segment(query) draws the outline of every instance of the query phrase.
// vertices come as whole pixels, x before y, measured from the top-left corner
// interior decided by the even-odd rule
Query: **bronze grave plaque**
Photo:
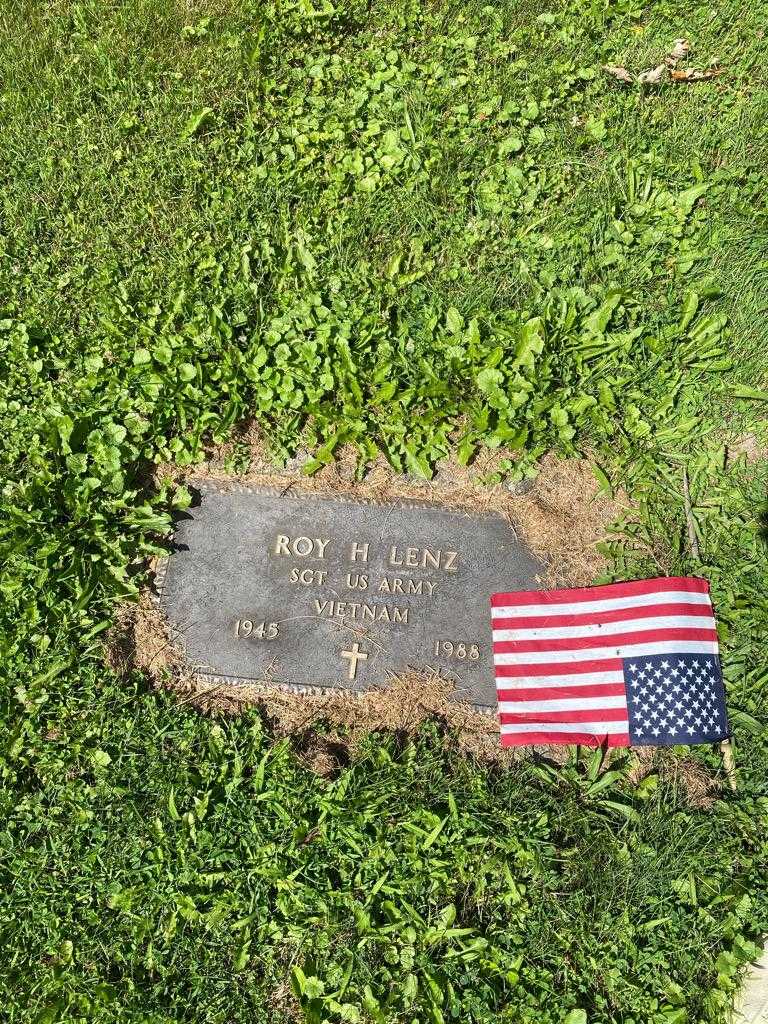
[[[490,595],[498,590],[538,589],[537,575],[545,568],[517,538],[507,523],[497,515],[472,515],[434,505],[367,502],[333,496],[289,495],[223,482],[204,481],[193,485],[200,499],[175,526],[174,547],[161,575],[160,603],[180,640],[191,670],[224,685],[263,684],[306,690],[333,688],[357,691],[383,684],[395,674],[431,668],[456,682],[456,696],[482,708],[495,708],[489,604]]]

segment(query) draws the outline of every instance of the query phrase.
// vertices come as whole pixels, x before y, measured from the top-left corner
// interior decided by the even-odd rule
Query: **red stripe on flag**
[[[521,641],[496,641],[493,645],[493,653],[521,653],[552,651],[587,650],[591,648],[601,648],[626,646],[636,644],[669,641],[717,641],[717,632],[713,629],[681,628],[676,629],[656,629],[620,634],[615,634],[582,638],[570,638]]]
[[[589,710],[579,710],[524,712],[501,712],[499,716],[501,724],[539,724],[546,726],[551,724],[573,722],[628,722],[628,715],[626,707],[620,708],[601,708]]]
[[[619,682],[612,683],[576,686],[535,687],[516,689],[497,689],[497,697],[499,702],[505,702],[575,698],[611,696],[624,696],[626,692],[625,685]]]
[[[565,744],[576,744],[592,746],[626,747],[630,745],[629,733],[616,733],[600,736],[584,733],[548,731],[543,730],[539,732],[513,733],[501,733],[501,747],[540,745]]]
[[[510,605],[516,605],[572,603],[576,600],[588,601],[660,593],[667,591],[701,593],[710,593],[708,580],[683,577],[664,577],[648,580],[641,580],[583,588],[576,588],[553,591],[530,591],[493,594],[491,598],[491,606],[496,607]]]
[[[494,618],[492,625],[494,630],[505,629],[517,629],[576,626],[581,625],[599,625],[636,619],[681,615],[707,617],[714,621],[713,612],[710,605],[683,603],[662,603],[646,606],[642,606],[599,612],[573,613],[562,615],[557,615],[554,609],[552,615]]]
[[[617,658],[568,662],[529,664],[503,664],[495,665],[495,672],[496,678],[510,678],[564,675],[611,671],[623,671],[623,660]]]

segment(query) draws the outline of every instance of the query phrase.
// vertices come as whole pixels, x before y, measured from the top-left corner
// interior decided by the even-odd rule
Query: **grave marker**
[[[279,493],[230,483],[205,481],[195,485],[201,501],[176,524],[175,549],[160,575],[160,605],[180,637],[188,663],[197,674],[225,685],[266,684],[300,689],[331,688],[359,691],[386,683],[393,674],[432,668],[456,682],[456,695],[481,708],[496,708],[489,621],[489,594],[502,589],[535,589],[544,566],[521,544],[508,524],[497,515],[471,515],[432,505],[368,502],[333,496]]]

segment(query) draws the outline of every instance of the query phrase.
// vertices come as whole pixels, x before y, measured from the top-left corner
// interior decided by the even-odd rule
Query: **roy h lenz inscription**
[[[482,708],[495,708],[488,596],[496,590],[536,589],[543,567],[518,540],[506,521],[495,515],[470,515],[431,505],[388,504],[302,494],[284,495],[238,485],[206,481],[193,485],[200,500],[175,526],[174,551],[160,572],[160,600],[194,672],[224,685],[262,684],[306,690],[337,688],[358,691],[385,683],[394,674],[431,668],[456,682],[456,696]]]

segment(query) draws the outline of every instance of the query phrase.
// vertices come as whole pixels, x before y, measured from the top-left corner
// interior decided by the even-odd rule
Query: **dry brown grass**
[[[272,465],[264,439],[255,425],[244,426],[235,440],[210,450],[204,464],[184,469],[166,464],[156,468],[157,480],[171,478],[181,482],[208,478],[282,490],[287,493],[342,494],[358,499],[386,501],[400,500],[427,501],[471,513],[495,513],[505,518],[516,534],[548,565],[547,586],[590,584],[606,568],[606,561],[595,545],[604,540],[611,525],[630,507],[626,494],[620,493],[613,498],[601,492],[589,459],[562,460],[553,455],[546,456],[531,490],[525,494],[514,494],[502,483],[490,485],[483,481],[497,473],[509,454],[503,450],[483,450],[470,467],[461,466],[453,458],[442,461],[433,480],[424,481],[397,474],[381,456],[367,470],[362,480],[355,480],[357,457],[354,449],[341,449],[337,460],[311,477],[301,474],[298,464],[286,470]],[[237,446],[249,457],[249,466],[245,474],[234,474],[227,468]]]
[[[150,593],[144,592],[137,603],[125,603],[120,606],[113,626],[107,634],[106,657],[108,664],[118,675],[123,676],[134,670],[144,671],[153,681],[160,682],[172,676],[181,682],[184,678],[193,679],[187,671],[181,646],[173,635],[172,628],[160,610],[156,601]]]
[[[651,773],[656,772],[661,780],[682,790],[689,805],[697,809],[710,809],[722,793],[723,787],[720,781],[708,774],[703,765],[690,756],[679,756],[673,751],[667,748],[633,747],[634,763],[629,775],[629,780],[632,785],[636,785]]]
[[[392,678],[388,685],[359,693],[328,689],[303,694],[268,683],[232,686],[194,675],[185,664],[179,639],[152,599],[145,594],[137,604],[124,605],[107,640],[107,661],[121,675],[137,669],[145,673],[155,686],[177,692],[181,703],[215,715],[233,715],[250,706],[259,706],[276,736],[291,736],[300,755],[318,774],[329,774],[352,756],[362,738],[373,730],[411,735],[427,720],[438,720],[443,727],[447,743],[464,753],[495,761],[511,761],[516,754],[500,749],[496,717],[479,712],[452,696],[455,684],[434,672],[412,673]]]
[[[726,447],[726,454],[729,465],[735,463],[739,458],[743,458],[746,465],[751,465],[765,458],[768,453],[766,448],[765,441],[760,439],[756,434],[750,432],[742,435],[730,441]]]
[[[432,482],[419,481],[396,474],[382,458],[374,462],[361,481],[355,480],[356,456],[350,449],[341,452],[338,461],[311,477],[301,474],[298,464],[284,470],[271,464],[261,435],[252,424],[243,428],[234,442],[211,450],[204,464],[186,470],[170,465],[158,466],[155,476],[183,483],[206,479],[273,488],[287,492],[344,494],[357,499],[427,501],[472,513],[495,513],[504,517],[516,534],[547,564],[546,586],[589,584],[606,566],[596,546],[629,503],[623,495],[613,499],[600,492],[590,461],[545,457],[533,489],[519,496],[501,484],[484,483],[497,472],[507,454],[487,450],[468,468],[446,459]],[[350,756],[365,733],[382,730],[410,735],[430,718],[443,724],[447,743],[484,760],[510,761],[520,752],[500,749],[496,717],[478,712],[453,696],[454,684],[432,671],[393,678],[388,685],[357,694],[329,689],[300,693],[276,686],[267,679],[258,684],[232,686],[194,675],[184,663],[182,637],[173,635],[172,628],[148,594],[136,605],[124,606],[108,639],[108,659],[117,671],[140,669],[158,686],[175,690],[183,702],[213,714],[236,714],[246,706],[259,706],[277,735],[290,735],[303,760],[322,775],[331,773]],[[234,475],[228,468],[236,446],[246,450],[250,465],[246,473]]]

